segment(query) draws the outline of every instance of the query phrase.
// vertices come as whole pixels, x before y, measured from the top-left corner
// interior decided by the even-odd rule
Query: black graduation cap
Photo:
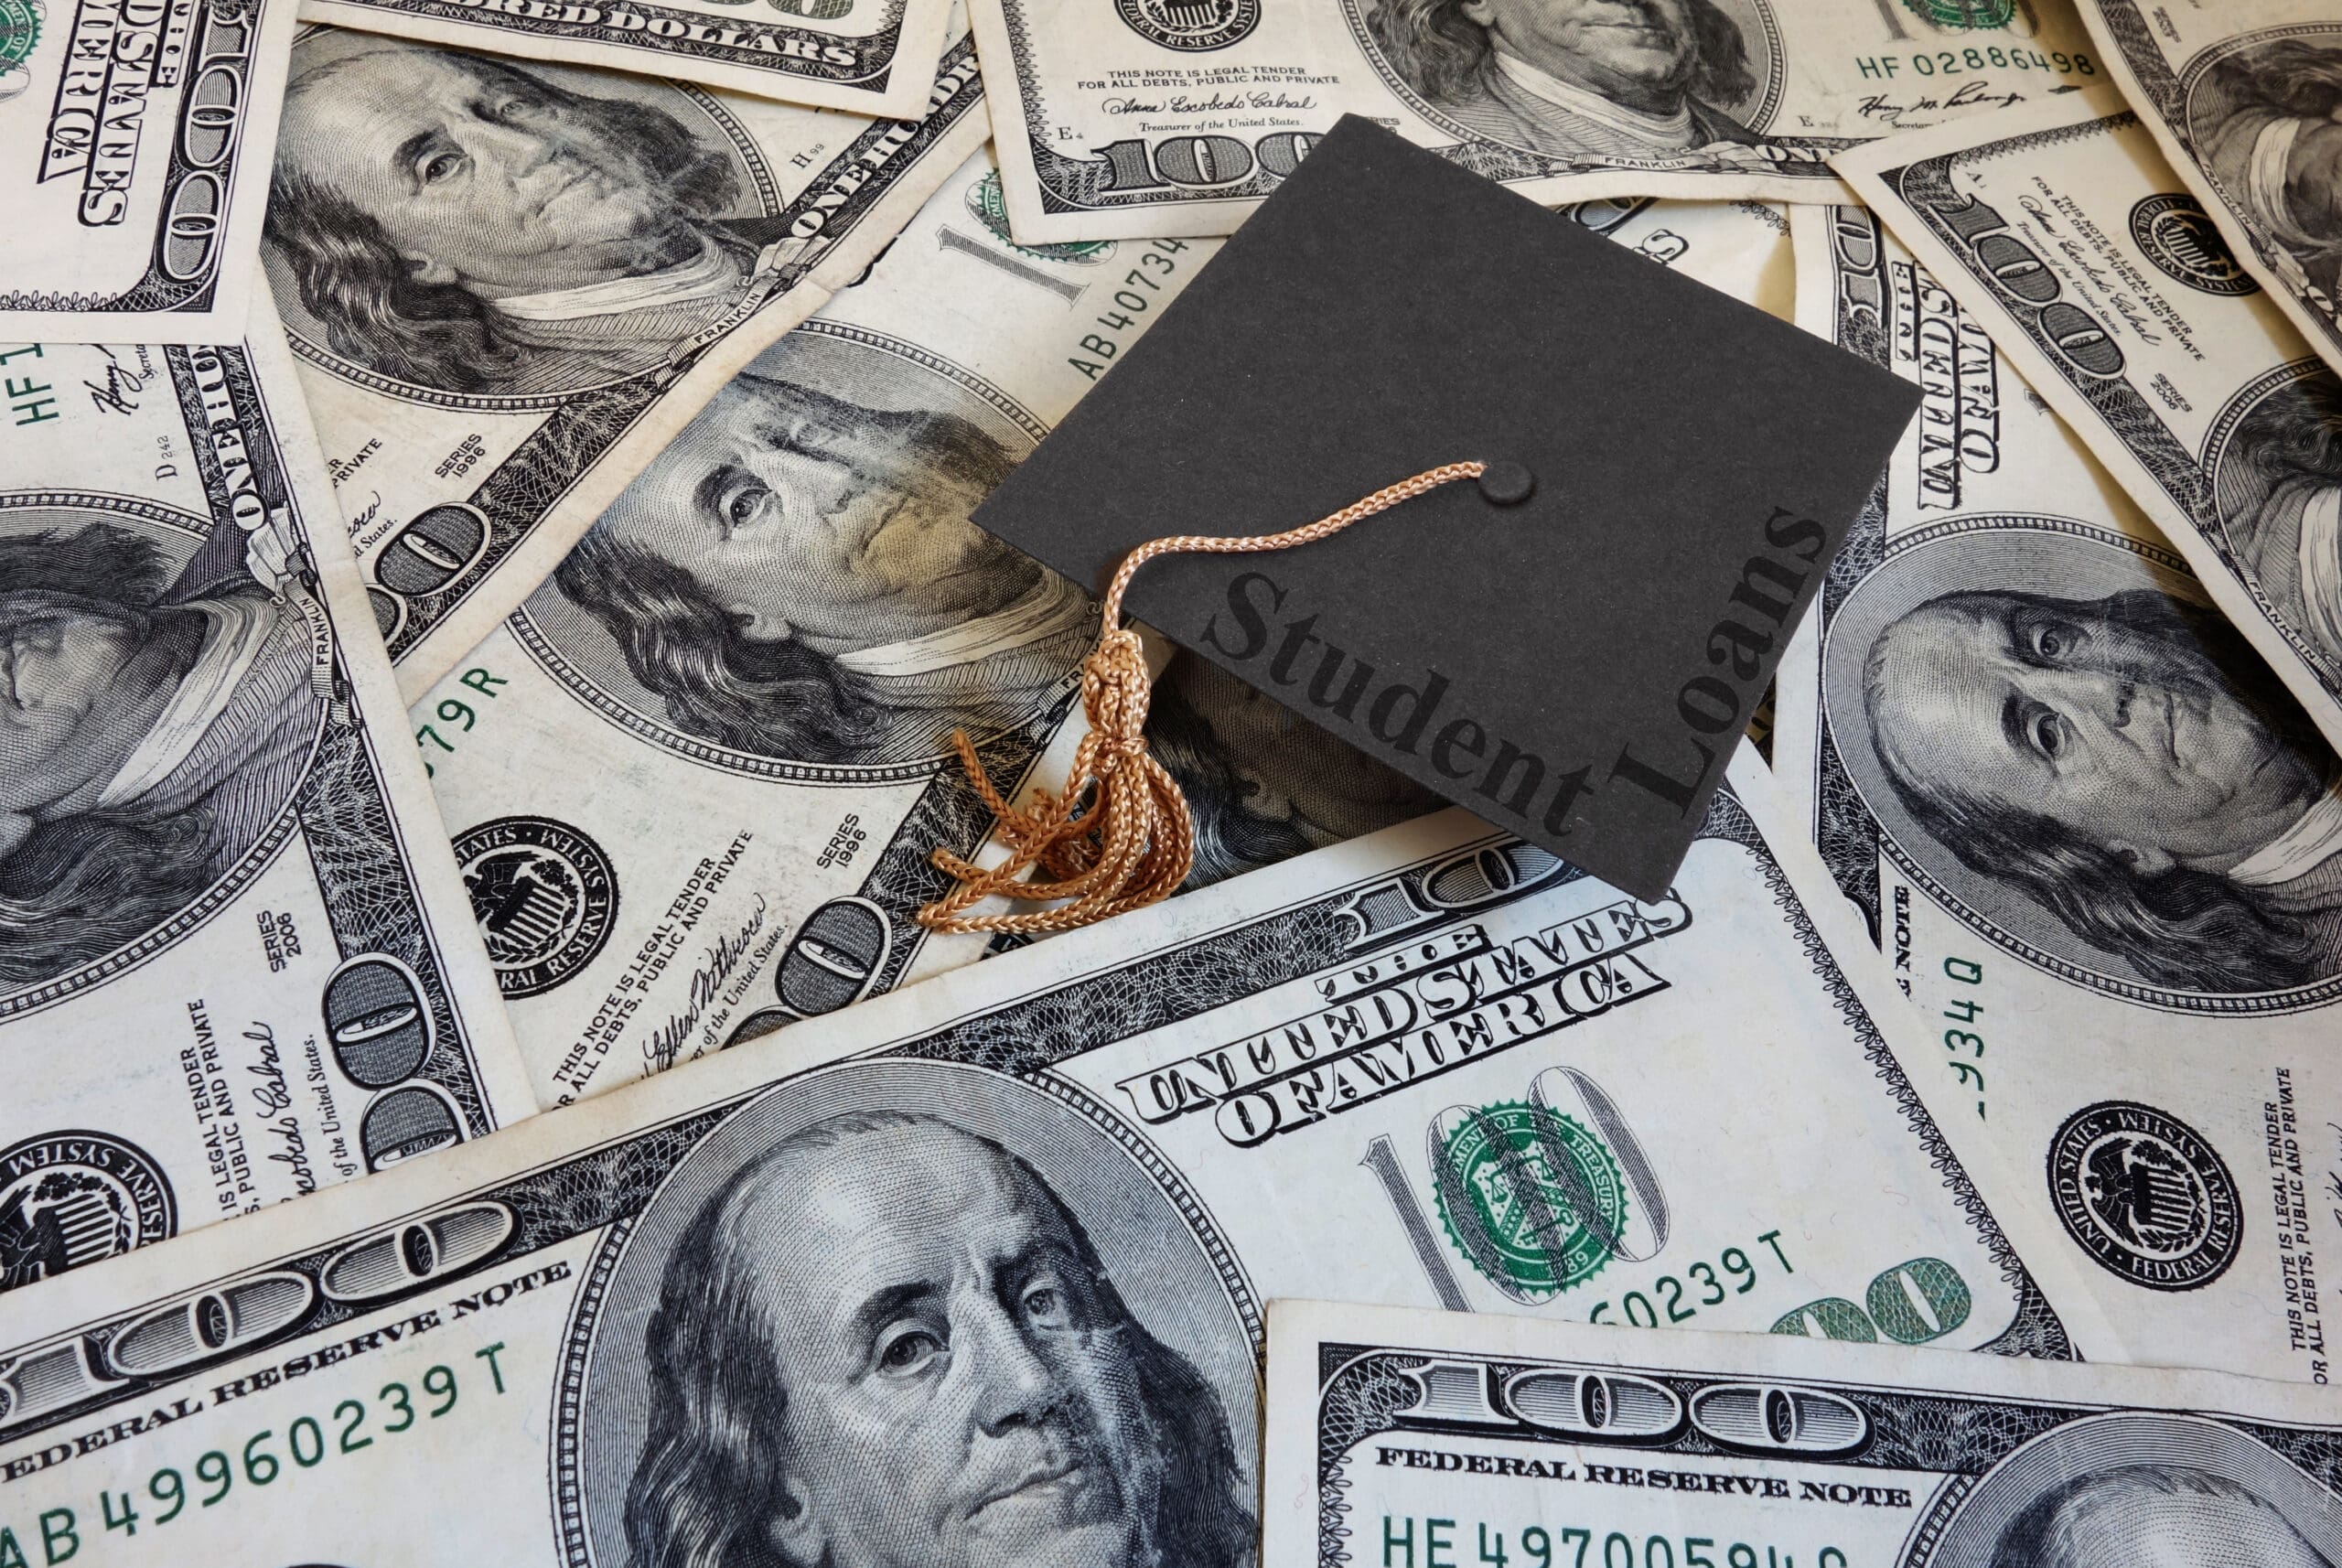
[[[1664,893],[1783,649],[1917,403],[1917,391],[1884,371],[1598,236],[1365,120],[1346,116],[975,516],[976,522],[1078,581],[1101,587],[1129,550],[1159,535],[1262,533],[1305,524],[1421,470],[1466,458],[1492,465],[1480,480],[1445,485],[1326,541],[1268,555],[1171,555],[1147,564],[1127,596],[1132,614],[1427,787],[1639,897]]]

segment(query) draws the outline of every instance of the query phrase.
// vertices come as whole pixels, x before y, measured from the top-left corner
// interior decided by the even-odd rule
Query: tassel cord
[[[1021,810],[1000,795],[964,730],[954,731],[953,746],[978,796],[998,819],[998,834],[1012,853],[1004,864],[987,869],[943,847],[933,851],[930,861],[956,883],[945,896],[917,911],[918,923],[939,933],[999,932],[1035,935],[1082,927],[1161,900],[1177,890],[1191,871],[1195,846],[1193,818],[1180,788],[1147,748],[1143,732],[1152,692],[1140,638],[1122,624],[1122,600],[1135,573],[1151,560],[1172,553],[1262,553],[1314,542],[1440,486],[1483,474],[1484,462],[1443,464],[1375,492],[1315,522],[1278,532],[1236,537],[1189,534],[1160,537],[1133,549],[1118,566],[1104,598],[1100,642],[1082,665],[1082,705],[1090,728],[1076,748],[1065,789]],[[995,895],[1035,904],[1067,900],[1054,908],[972,915],[973,906]]]

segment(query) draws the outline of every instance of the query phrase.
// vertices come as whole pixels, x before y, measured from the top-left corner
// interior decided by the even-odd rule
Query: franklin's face
[[[684,568],[762,640],[796,637],[830,655],[900,641],[1004,608],[1037,585],[1038,565],[967,521],[983,492],[975,482],[939,471],[924,454],[871,422],[843,427],[778,382],[746,374],[736,378],[639,477],[596,523],[622,542]]]
[[[789,1560],[846,1568],[1124,1568],[1142,1560],[1162,1466],[1142,1404],[1124,1327],[1101,1305],[1068,1230],[1028,1178],[979,1141],[943,1129],[920,1126],[859,1134],[808,1161],[790,1161],[746,1206],[742,1227],[765,1253],[765,1317],[789,1394],[787,1439],[798,1514],[771,1526]]]
[[[2044,814],[2151,872],[2178,862],[2221,870],[2270,842],[2299,818],[2321,782],[2315,769],[2245,703],[2178,621],[2167,624],[2122,610],[2125,600],[2041,601],[1980,593],[1922,606],[1885,629],[1876,643],[1881,678],[1872,703],[1881,749],[1896,771],[1924,772],[1919,787],[1957,779],[2003,804]]]
[[[127,668],[142,648],[143,626],[111,607],[58,593],[20,592],[0,595],[0,811],[29,814],[117,771],[140,734],[118,725]]]
[[[2342,124],[2331,116],[2304,124],[2297,134],[2289,156],[2286,177],[2288,206],[2301,227],[2331,242],[2342,241]]]
[[[1636,100],[1657,90],[1677,87],[1686,81],[1695,62],[1693,37],[1682,0],[1464,0],[1463,13],[1488,28],[1503,48],[1550,74],[1605,95]]]
[[[420,282],[459,285],[489,299],[589,285],[659,269],[695,251],[698,242],[669,199],[652,188],[627,148],[611,144],[573,104],[519,69],[463,60],[425,48],[389,44],[327,67],[314,85],[296,84],[285,102],[279,155],[305,179],[339,194],[376,221]]]
[[[2105,1509],[2073,1556],[2072,1568],[2330,1568],[2326,1560],[2277,1514],[2237,1498],[2194,1495],[2167,1496],[2143,1491],[2118,1509]]]

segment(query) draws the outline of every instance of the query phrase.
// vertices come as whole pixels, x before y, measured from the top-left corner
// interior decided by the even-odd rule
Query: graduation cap
[[[1465,464],[1378,517],[1273,553],[1163,555],[1129,584],[1125,607],[1141,620],[1431,789],[1638,897],[1663,895],[1791,634],[1917,404],[1918,391],[1883,370],[1610,242],[1363,119],[1346,115],[973,518],[975,522],[1078,582],[1101,585],[1134,548],[1167,535],[1254,535],[1309,523],[1412,475]]]

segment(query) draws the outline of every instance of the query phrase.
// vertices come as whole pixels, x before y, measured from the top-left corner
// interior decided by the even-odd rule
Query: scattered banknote
[[[982,954],[982,938],[932,939],[909,918],[950,885],[928,862],[939,844],[969,854],[994,825],[951,749],[951,732],[965,726],[1004,783],[1032,771],[1061,731],[1068,751],[1086,727],[1076,701],[1080,663],[1098,637],[1095,599],[970,523],[972,508],[1076,402],[1100,367],[1183,289],[1219,242],[1145,242],[1025,249],[1006,240],[996,171],[981,154],[948,179],[868,278],[752,360],[646,467],[524,606],[414,706],[415,729],[543,1103],[565,1102]]]
[[[1533,0],[1329,0],[1323,5],[1263,6],[1259,0],[971,1],[1016,238],[1027,242],[1230,231],[1346,112],[1367,116],[1547,204],[1617,195],[1815,201],[1844,199],[1825,161],[1831,152],[1896,132],[2107,79],[2068,0],[1606,0],[1546,14]]]
[[[307,28],[295,45],[263,261],[287,328],[379,623],[410,701],[423,693],[546,577],[597,514],[746,363],[858,275],[987,134],[976,65],[964,36],[947,54],[921,123],[879,121],[708,92],[685,83],[517,61],[338,28]]]
[[[1284,1300],[1269,1310],[1263,1562],[1282,1568],[1460,1565],[1771,1568],[2118,1568],[2218,1563],[2240,1568],[2325,1568],[2342,1560],[2342,1412],[2326,1393],[2201,1372],[2015,1362],[1705,1333],[1623,1336],[1552,1323]]]
[[[1961,304],[2187,561],[2214,604],[2267,660],[2332,742],[2342,745],[2342,447],[2332,433],[2342,413],[2342,386],[2229,255],[2199,203],[2183,189],[2139,120],[2109,93],[2075,96],[1933,129],[1840,156],[1837,166],[1948,292]]]
[[[2342,151],[2342,14],[2319,0],[2227,0],[2216,6],[2141,8],[2133,0],[2077,0],[2107,68],[2180,176],[2206,205],[2238,261],[2263,285],[2331,368],[2342,370],[2342,183],[2335,179]]]
[[[245,331],[295,15],[291,0],[0,0],[0,145],[9,151],[0,192],[0,342],[200,344],[236,341]]]
[[[893,118],[916,119],[927,110],[929,83],[952,27],[952,0],[768,0],[769,8],[752,0],[299,0],[302,19],[537,61],[553,61],[648,74],[731,92]]]
[[[1810,895],[1811,852],[1723,792],[1670,896],[1641,903],[1451,811],[955,972],[291,1209],[271,1226],[230,1226],[0,1302],[0,1530],[94,1542],[131,1510],[155,1560],[392,1564],[707,1563],[744,1540],[782,1563],[1155,1562],[1154,1531],[1176,1525],[1185,1563],[1250,1562],[1259,1448],[1258,1362],[1266,1302],[1309,1289],[1388,1304],[1846,1337],[2050,1356],[2112,1350],[2083,1294],[1970,1180],[1878,1031],[1905,1008],[1827,879]],[[381,1499],[463,1496],[465,1507],[407,1509],[389,1533]]]
[[[2134,1359],[2310,1381],[2327,1369],[2316,1283],[2320,1261],[2342,1259],[2342,1079],[2332,1051],[2342,1019],[2342,762],[2172,549],[1995,350],[1978,322],[1863,209],[1810,208],[1794,212],[1803,325],[1922,387],[1926,401],[1781,668],[1776,778],[1799,804],[1842,891],[1860,908],[1943,1050],[1933,1069],[1972,1110],[2091,1267]]]
[[[1147,724],[1149,746],[1183,789],[1195,819],[1197,843],[1190,889],[1412,819],[1444,804],[1441,798],[1305,719],[1259,689],[1189,653],[1179,652],[1157,681]],[[1563,210],[1577,221],[1642,254],[1787,319],[1793,309],[1792,258],[1785,216],[1776,208],[1752,202],[1687,202],[1619,199],[1579,203]]]
[[[0,456],[0,1039],[12,1067],[0,1105],[0,1291],[9,1289],[486,1133],[535,1107],[404,722],[277,330],[262,299],[249,343],[188,347],[0,346],[10,427]]]

